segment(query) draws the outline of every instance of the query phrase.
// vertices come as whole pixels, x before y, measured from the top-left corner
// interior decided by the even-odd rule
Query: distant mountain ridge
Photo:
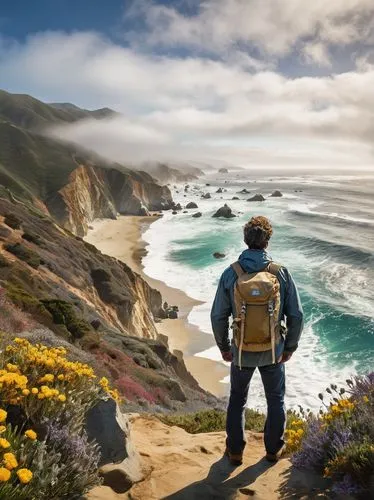
[[[160,186],[147,172],[137,172],[122,165],[108,162],[87,151],[77,151],[77,146],[61,142],[42,133],[47,127],[63,123],[72,123],[82,119],[92,118],[99,119],[105,118],[113,112],[107,108],[91,111],[84,110],[68,103],[48,105],[28,95],[16,94],[0,91],[0,184],[9,189],[22,200],[30,202],[43,208],[45,212],[53,214],[58,222],[68,229],[80,235],[84,235],[90,221],[99,217],[115,217],[117,213],[136,215],[144,215],[149,210],[160,210],[172,207],[172,198],[169,188]],[[116,178],[116,183],[107,180]]]

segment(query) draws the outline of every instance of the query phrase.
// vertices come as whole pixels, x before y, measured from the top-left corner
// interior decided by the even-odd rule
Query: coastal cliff
[[[158,185],[151,176],[144,172],[126,171],[81,164],[69,176],[67,184],[61,188],[58,192],[48,199],[47,204],[50,213],[62,226],[79,236],[87,235],[88,224],[97,218],[106,218],[115,219],[118,213],[122,215],[148,215],[150,211],[157,211],[171,208],[172,198],[170,191],[167,187]]]
[[[96,218],[115,218],[118,213],[125,215],[146,215],[151,211],[157,211],[172,208],[172,197],[169,188],[161,185],[149,174],[131,169],[124,165],[108,162],[87,151],[80,151],[78,147],[71,144],[63,143],[47,135],[49,128],[59,124],[70,123],[88,117],[99,119],[106,116],[112,110],[87,111],[71,105],[48,105],[29,96],[10,94],[0,90],[0,184],[10,190],[15,197],[21,201],[43,208],[61,225],[75,234],[82,236],[86,234],[88,224]]]

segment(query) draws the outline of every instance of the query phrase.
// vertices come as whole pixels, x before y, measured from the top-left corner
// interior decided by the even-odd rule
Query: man
[[[246,443],[244,430],[246,405],[250,381],[256,368],[260,371],[266,397],[268,410],[264,433],[264,439],[267,459],[272,462],[276,462],[283,452],[285,443],[283,438],[286,422],[286,415],[284,403],[285,387],[285,370],[284,363],[290,359],[297,348],[303,325],[303,312],[296,286],[290,274],[285,267],[274,264],[266,250],[273,231],[270,221],[265,216],[252,217],[244,227],[244,241],[248,247],[240,256],[238,262],[227,268],[221,276],[211,313],[212,326],[215,338],[224,360],[231,363],[231,387],[226,426],[227,435],[226,446],[226,453],[232,465],[241,465],[243,452]],[[233,315],[234,338],[230,346],[229,333],[229,317]]]

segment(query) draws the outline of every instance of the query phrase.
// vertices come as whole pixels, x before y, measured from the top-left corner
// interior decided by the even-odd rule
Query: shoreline
[[[158,333],[167,337],[170,351],[181,351],[187,368],[202,388],[219,397],[228,396],[228,385],[220,382],[224,378],[229,374],[229,368],[219,362],[205,358],[198,357],[194,355],[215,345],[213,337],[188,322],[188,316],[193,307],[203,303],[190,297],[180,289],[173,288],[164,283],[145,274],[142,259],[147,253],[148,244],[143,240],[142,235],[160,216],[120,216],[117,220],[105,219],[94,220],[85,240],[94,245],[101,251],[124,262],[134,271],[141,275],[144,280],[152,287],[160,291],[163,301],[179,307],[178,319],[166,319],[156,324]],[[126,239],[120,236],[126,234]]]

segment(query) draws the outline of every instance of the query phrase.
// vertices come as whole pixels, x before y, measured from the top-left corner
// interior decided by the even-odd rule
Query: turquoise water
[[[290,399],[300,399],[310,406],[316,406],[315,394],[329,384],[332,377],[343,383],[346,377],[358,372],[366,372],[374,369],[374,295],[372,291],[374,283],[374,176],[306,176],[302,178],[289,177],[266,179],[240,177],[234,181],[225,178],[209,179],[211,186],[202,185],[200,190],[212,192],[212,200],[200,200],[201,193],[185,198],[175,192],[178,202],[196,200],[203,215],[200,219],[192,219],[190,214],[168,215],[152,226],[146,238],[150,243],[149,254],[145,261],[146,272],[186,291],[191,295],[207,303],[191,312],[190,321],[200,326],[206,333],[210,334],[209,311],[219,277],[224,268],[237,259],[244,246],[242,242],[242,226],[250,216],[261,214],[268,216],[273,221],[274,233],[269,251],[275,261],[287,266],[297,282],[305,313],[306,327],[300,343],[300,349],[289,367],[290,376],[294,383],[294,388],[290,390]],[[266,195],[278,187],[286,196],[280,199],[268,199],[263,203],[247,203],[247,196],[237,194],[244,186],[254,192],[260,192]],[[239,216],[229,220],[214,219],[210,216],[226,201]],[[223,252],[228,256],[220,262],[211,257],[215,251]],[[219,353],[212,350],[202,356],[219,359]],[[228,190],[222,195],[214,194],[218,186],[223,186]],[[239,201],[230,200],[233,195],[242,197]],[[305,389],[305,380],[310,380],[310,389]]]

